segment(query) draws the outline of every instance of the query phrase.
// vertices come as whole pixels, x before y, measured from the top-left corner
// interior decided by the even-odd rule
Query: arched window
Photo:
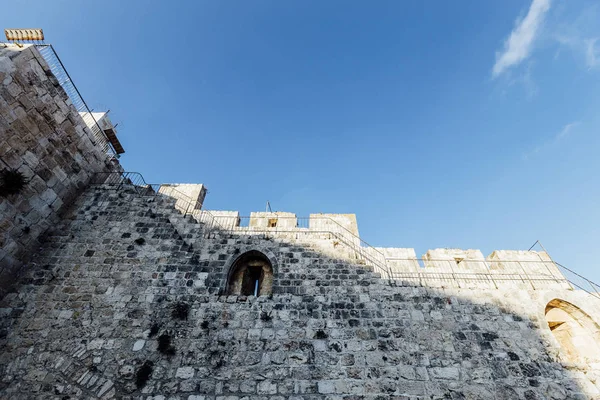
[[[273,275],[273,268],[269,259],[261,252],[253,250],[245,253],[238,257],[232,267],[228,276],[227,285],[227,295],[236,295],[255,296],[268,295],[272,293]]]
[[[554,299],[546,306],[545,315],[550,329],[556,339],[564,350],[568,361],[575,362],[596,362],[600,361],[600,348],[597,341],[600,337],[600,327],[586,314],[577,307],[572,304],[562,300]]]

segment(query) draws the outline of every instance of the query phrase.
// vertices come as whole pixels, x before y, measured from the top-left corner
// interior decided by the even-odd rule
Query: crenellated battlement
[[[561,271],[545,251],[495,250],[486,257],[479,249],[463,249],[441,248],[428,250],[419,258],[414,248],[372,247],[360,237],[355,214],[311,214],[307,217],[300,217],[290,212],[253,212],[248,216],[242,216],[236,211],[210,210],[195,210],[190,214],[199,222],[214,224],[216,228],[232,232],[255,234],[266,234],[274,238],[303,240],[329,255],[354,260],[364,264],[373,266],[375,270],[390,279],[434,287],[485,287],[496,288],[500,286],[513,285],[533,287],[547,286],[569,287],[567,280]]]
[[[390,279],[434,287],[456,286],[461,287],[485,287],[496,288],[507,285],[518,285],[532,287],[547,286],[570,287],[564,275],[545,251],[495,250],[486,257],[479,249],[461,249],[445,248],[429,249],[419,258],[414,248],[374,247],[360,237],[356,214],[311,214],[307,217],[300,217],[290,212],[251,212],[249,216],[241,216],[238,211],[200,210],[206,189],[203,185],[183,184],[162,185],[158,192],[177,199],[176,208],[200,222],[208,224],[216,229],[237,233],[266,234],[274,238],[301,240],[331,256],[349,259],[372,267],[378,272]]]

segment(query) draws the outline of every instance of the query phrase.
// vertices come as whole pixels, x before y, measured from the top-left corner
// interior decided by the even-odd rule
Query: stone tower
[[[272,400],[329,399],[333,400],[466,399],[591,399],[600,397],[599,295],[573,287],[546,252],[496,250],[486,258],[479,250],[435,249],[418,258],[413,248],[373,248],[361,240],[355,215],[318,213],[302,219],[291,213],[253,213],[247,218],[234,211],[202,210],[206,189],[201,185],[150,185],[138,174],[122,172],[115,155],[121,150],[112,127],[90,117],[58,79],[48,47],[7,45],[0,50],[0,169],[21,171],[28,181],[20,192],[0,197],[1,282],[3,290],[0,308],[0,399],[103,399]]]

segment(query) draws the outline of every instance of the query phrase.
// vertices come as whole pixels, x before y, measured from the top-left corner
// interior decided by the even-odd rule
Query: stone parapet
[[[292,238],[302,241],[331,255],[373,266],[383,275],[395,280],[401,280],[431,287],[469,287],[496,288],[500,286],[569,287],[568,282],[558,267],[545,252],[528,251],[496,250],[486,258],[480,250],[474,249],[469,250],[445,248],[431,249],[418,259],[414,248],[371,247],[358,236],[358,229],[355,214],[311,214],[309,218],[298,218],[295,214],[286,212],[253,212],[250,217],[241,217],[237,211],[216,211],[212,210],[206,213],[199,211],[193,215],[197,220],[207,224],[216,223],[215,228],[230,232],[246,232],[256,234],[268,233],[269,236],[283,240]]]
[[[294,213],[286,212],[252,212],[250,215],[249,223],[248,225],[250,229],[264,229],[281,230],[283,231],[291,229],[296,229],[298,225],[298,221],[296,216]]]
[[[191,213],[196,210],[201,210],[207,191],[206,187],[202,184],[168,183],[170,184],[161,184],[158,189],[158,193],[171,197],[177,200],[175,207],[183,213]]]

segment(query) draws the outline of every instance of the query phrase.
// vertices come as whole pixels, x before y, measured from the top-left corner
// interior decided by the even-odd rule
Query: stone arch
[[[266,254],[258,250],[249,250],[232,259],[227,267],[227,276],[225,288],[226,295],[254,295],[259,296],[272,294],[273,280],[276,263],[273,262],[275,259],[272,253]]]
[[[600,362],[600,326],[594,322],[591,317],[576,306],[566,301],[559,299],[554,299],[548,303],[545,309],[545,316],[549,327],[553,335],[562,348],[568,361],[573,362]]]

